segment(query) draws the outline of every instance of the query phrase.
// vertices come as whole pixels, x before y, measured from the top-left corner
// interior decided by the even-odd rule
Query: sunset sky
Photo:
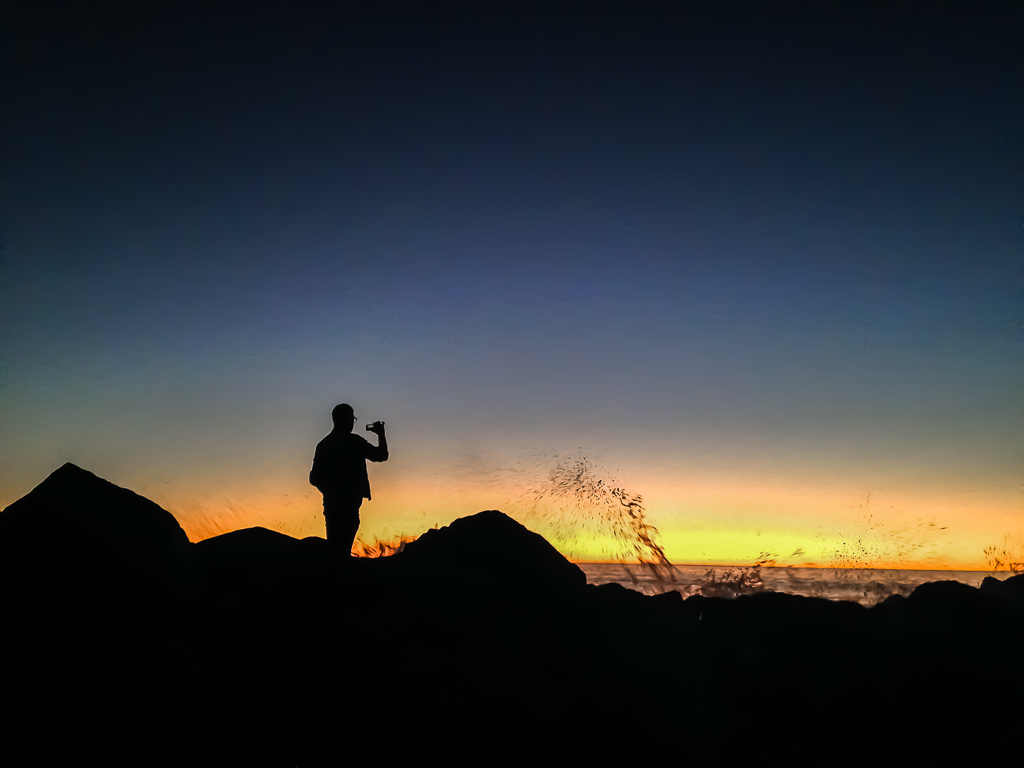
[[[144,495],[173,512],[193,540],[256,524],[296,536],[324,535],[319,495],[306,481],[315,443],[329,431],[332,406],[353,403],[359,422],[386,420],[392,460],[369,468],[374,500],[363,505],[363,540],[415,534],[481,509],[504,509],[581,561],[613,557],[616,549],[591,508],[576,509],[553,531],[550,493],[534,505],[553,467],[585,457],[605,483],[639,495],[670,560],[688,563],[751,563],[765,552],[786,564],[985,568],[984,547],[1008,540],[1024,547],[1024,466],[1020,7],[1011,3],[495,3],[466,4],[458,14],[431,4],[252,4],[105,6],[48,16],[12,13],[15,75],[5,122],[5,257],[0,268],[0,508],[22,496],[66,460]]]

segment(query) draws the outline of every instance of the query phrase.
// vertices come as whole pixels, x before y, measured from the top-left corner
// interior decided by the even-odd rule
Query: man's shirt
[[[326,496],[346,496],[371,499],[370,490],[365,460],[380,462],[388,460],[387,446],[375,446],[362,437],[351,432],[333,431],[318,443],[308,481]]]

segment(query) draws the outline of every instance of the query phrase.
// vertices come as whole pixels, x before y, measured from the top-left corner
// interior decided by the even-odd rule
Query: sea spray
[[[869,492],[855,507],[859,512],[853,523],[829,535],[819,534],[819,538],[834,542],[820,565],[826,570],[825,580],[845,583],[847,591],[863,604],[875,604],[892,595],[908,595],[912,588],[901,586],[902,578],[901,572],[907,568],[920,568],[923,562],[942,567],[938,544],[947,529],[934,521],[921,518],[909,520],[893,505],[883,508],[874,503]]]
[[[685,596],[734,597],[765,591],[781,591],[875,604],[892,594],[908,594],[913,589],[899,565],[913,562],[925,554],[937,559],[931,546],[946,529],[926,520],[907,521],[895,508],[878,509],[869,495],[854,507],[860,514],[848,525],[818,536],[826,545],[816,562],[805,561],[796,569],[784,565],[806,555],[801,548],[784,558],[777,553],[763,550],[751,565],[707,567],[699,577],[691,567],[676,568],[657,541],[658,529],[649,522],[643,496],[619,481],[609,469],[599,465],[581,450],[573,456],[541,451],[520,455],[511,467],[492,466],[476,458],[471,469],[475,482],[483,478],[494,493],[506,495],[502,510],[547,538],[560,552],[572,558],[581,541],[603,542],[602,559],[617,564],[623,577],[637,590],[651,594],[675,589]],[[352,555],[359,557],[381,557],[398,553],[415,537],[403,535],[369,544],[357,538]],[[995,568],[1019,569],[1021,557],[1008,540],[1002,545],[985,551]],[[881,562],[897,563],[896,569],[877,570]],[[806,573],[820,573],[816,579],[803,578]]]
[[[924,559],[937,560],[939,555],[934,548],[936,541],[947,529],[943,526],[939,526],[933,521],[918,519],[913,523],[905,521],[901,512],[893,505],[881,510],[872,505],[872,494],[868,493],[865,499],[856,506],[861,512],[852,527],[828,538],[837,542],[830,552],[826,566],[836,570],[875,568],[882,562],[894,563],[899,566],[920,562]]]
[[[635,586],[640,580],[627,564],[639,564],[663,591],[675,585],[674,568],[656,539],[658,530],[648,522],[642,495],[631,492],[615,481],[606,470],[596,466],[583,452],[575,456],[553,458],[553,463],[540,479],[525,483],[510,503],[510,510],[530,526],[542,529],[559,549],[565,549],[570,542],[587,537],[610,539],[616,548],[606,553],[610,559],[623,564]]]
[[[983,553],[990,568],[993,572],[1007,571],[1013,573],[1024,573],[1024,536],[1005,533],[1001,544],[994,544],[984,549]]]
[[[523,484],[521,491],[509,507],[528,524],[541,528],[560,550],[571,549],[570,543],[581,538],[610,539],[616,548],[605,552],[608,559],[618,563],[635,588],[641,591],[658,593],[675,589],[685,596],[733,597],[769,590],[761,574],[761,568],[775,566],[777,555],[763,550],[751,566],[708,568],[701,579],[688,584],[680,584],[676,566],[670,562],[657,540],[657,528],[649,523],[642,495],[622,486],[606,468],[596,465],[582,450],[577,456],[550,456],[541,479]]]
[[[678,589],[684,596],[699,595],[707,597],[733,597],[765,591],[773,591],[766,586],[761,570],[762,567],[774,567],[776,561],[774,553],[761,552],[755,562],[750,566],[715,568],[710,568],[705,571],[703,577],[694,583]]]
[[[648,520],[642,495],[628,490],[616,481],[608,470],[597,466],[582,452],[576,456],[532,454],[521,459],[516,469],[488,473],[489,482],[498,485],[495,475],[504,475],[511,496],[503,509],[529,527],[539,530],[563,553],[572,550],[572,542],[588,538],[613,542],[613,549],[605,552],[608,559],[621,564],[635,586],[640,587],[641,577],[629,566],[640,566],[646,582],[653,581],[659,591],[674,589],[676,583],[674,567],[657,541],[657,529]],[[377,539],[371,544],[357,537],[351,554],[357,557],[386,557],[400,552],[414,537],[402,535],[388,540]],[[522,468],[525,463],[532,465],[527,471]]]
[[[584,537],[612,539],[617,549],[605,552],[608,559],[619,563],[635,588],[659,593],[673,588],[686,596],[731,597],[771,590],[761,570],[778,567],[779,554],[763,550],[750,566],[709,567],[699,579],[687,584],[679,584],[679,574],[657,542],[657,529],[649,523],[642,495],[629,490],[582,452],[574,456],[550,456],[539,480],[521,483],[522,490],[509,506],[526,524],[542,529],[561,551],[571,550],[571,543]],[[823,564],[833,581],[847,584],[858,601],[871,605],[892,594],[908,594],[911,587],[903,586],[895,568],[891,577],[878,580],[877,565],[882,562],[912,565],[925,556],[938,561],[936,544],[947,528],[925,519],[908,520],[893,506],[880,510],[869,495],[857,506],[861,513],[850,527],[826,538],[836,542],[826,555]],[[1003,549],[990,548],[1000,563],[1017,561]],[[786,559],[804,554],[799,549]],[[640,565],[640,573],[630,567]]]

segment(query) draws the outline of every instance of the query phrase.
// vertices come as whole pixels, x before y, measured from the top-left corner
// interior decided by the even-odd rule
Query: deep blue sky
[[[190,488],[201,508],[213,496],[249,500],[258,477],[266,506],[291,495],[277,527],[302,534],[316,513],[303,474],[333,402],[349,399],[362,416],[388,419],[401,457],[378,476],[383,489],[458,470],[460,455],[504,467],[514,446],[598,453],[637,478],[710,474],[864,488],[946,487],[991,498],[991,531],[1019,520],[1021,459],[1021,12],[1011,3],[755,3],[467,4],[469,10],[431,4],[356,4],[328,11],[315,4],[214,4],[12,12],[14,80],[6,121],[6,255],[3,271],[3,504],[10,503],[66,458],[155,496],[165,485],[169,507]]]

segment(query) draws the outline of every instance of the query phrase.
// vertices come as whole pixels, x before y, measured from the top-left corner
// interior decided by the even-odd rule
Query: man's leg
[[[360,523],[359,510],[361,505],[362,499],[358,499],[347,510],[339,531],[339,543],[342,548],[345,555],[351,555],[353,545]]]
[[[340,556],[349,556],[360,524],[359,511],[363,498],[338,500],[324,498],[324,514],[327,540],[333,550]]]

